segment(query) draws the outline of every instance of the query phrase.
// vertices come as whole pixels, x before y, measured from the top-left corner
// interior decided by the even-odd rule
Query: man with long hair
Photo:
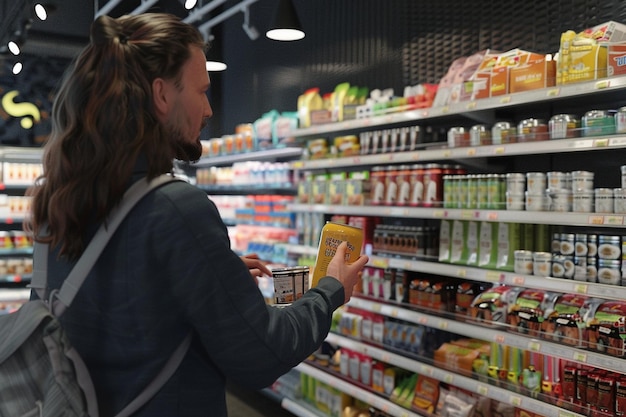
[[[154,377],[187,334],[193,333],[191,346],[178,370],[136,416],[226,416],[225,379],[254,388],[265,387],[315,351],[327,336],[333,311],[350,299],[358,275],[368,260],[364,255],[350,265],[344,261],[346,245],[342,244],[328,267],[329,276],[286,309],[267,306],[251,275],[269,271],[259,259],[240,257],[231,250],[226,228],[214,204],[198,188],[180,181],[167,183],[145,197],[127,216],[92,269],[72,304],[60,319],[72,343],[87,365],[98,396],[100,416],[113,415],[130,402]],[[48,281],[51,290],[59,287],[91,238],[130,185],[142,178],[150,179],[172,171],[174,158],[192,162],[201,156],[200,132],[212,112],[206,93],[210,85],[202,36],[197,29],[168,14],[148,14],[116,18],[101,16],[92,23],[90,42],[67,71],[51,111],[53,128],[43,156],[44,173],[29,192],[33,197],[32,214],[26,225],[36,238],[49,244]],[[50,232],[45,236],[40,233],[46,223]]]

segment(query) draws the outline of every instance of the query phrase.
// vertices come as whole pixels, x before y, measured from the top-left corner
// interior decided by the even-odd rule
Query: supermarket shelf
[[[608,227],[613,228],[626,227],[626,214],[577,213],[569,212],[497,210],[461,209],[439,208],[403,207],[381,206],[358,206],[311,204],[287,204],[287,210],[295,212],[306,212],[350,215],[434,219],[465,220],[512,223],[523,223],[556,225],[579,226]]]
[[[4,249],[0,249],[0,257],[5,256],[28,256],[33,254],[33,248],[31,247],[28,247],[24,248],[18,248]]]
[[[363,401],[395,417],[422,417],[424,416],[408,410],[392,402],[343,380],[312,366],[305,363],[300,363],[295,369],[331,386],[353,397]]]
[[[0,150],[0,158],[3,162],[22,163],[41,163],[43,155],[43,148],[17,147],[11,147],[3,146]]]
[[[387,125],[420,121],[427,119],[446,117],[457,115],[462,116],[468,113],[489,110],[493,111],[499,108],[533,104],[538,102],[553,101],[596,94],[602,92],[616,92],[626,87],[626,77],[614,77],[593,81],[576,83],[512,94],[496,97],[464,102],[437,107],[400,112],[366,118],[326,124],[292,131],[291,135],[297,137],[304,137]]]
[[[312,256],[317,256],[318,248],[315,248],[310,246],[300,245],[288,244],[284,244],[284,246],[287,252],[291,254],[303,255]]]
[[[277,195],[297,195],[297,190],[295,187],[286,185],[235,185],[231,186],[209,185],[198,185],[196,186],[211,195],[266,195],[270,194]]]
[[[626,359],[615,357],[551,342],[493,328],[483,326],[469,322],[462,322],[456,321],[452,318],[445,318],[404,308],[399,305],[373,301],[353,296],[348,305],[357,308],[369,311],[386,316],[429,327],[434,328],[469,337],[480,335],[480,339],[547,355],[558,357],[578,363],[622,373],[626,373]]]
[[[281,402],[281,406],[286,410],[299,417],[322,417],[326,415],[320,411],[316,410],[311,406],[305,403],[301,402],[285,397]]]
[[[231,165],[237,162],[256,161],[271,161],[286,160],[295,158],[299,158],[302,154],[302,148],[296,147],[288,147],[284,148],[280,148],[236,154],[211,157],[205,157],[190,165],[194,168],[202,168],[216,166],[222,166]]]
[[[621,135],[602,136],[517,143],[494,145],[488,145],[469,147],[444,148],[415,151],[365,155],[361,155],[349,157],[312,160],[302,160],[290,162],[292,169],[310,170],[314,169],[347,168],[355,166],[408,163],[416,163],[428,161],[438,161],[493,157],[501,157],[519,155],[571,152],[616,149],[626,148],[626,137]]]
[[[27,288],[0,288],[0,301],[26,300],[28,300],[30,297],[31,290]]]
[[[558,278],[519,274],[512,272],[493,270],[468,266],[397,258],[375,256],[370,256],[369,265],[379,268],[393,268],[460,278],[476,281],[501,284],[559,292],[584,295],[608,299],[626,300],[626,287],[579,281]]]
[[[32,274],[9,274],[5,275],[0,275],[0,284],[3,283],[16,283],[30,282],[32,278]]]
[[[546,417],[582,416],[572,412],[563,415],[564,410],[553,405],[498,387],[477,381],[477,380],[407,358],[403,356],[338,335],[330,333],[326,341],[372,357],[377,360],[420,374],[424,375],[482,396],[536,413]]]

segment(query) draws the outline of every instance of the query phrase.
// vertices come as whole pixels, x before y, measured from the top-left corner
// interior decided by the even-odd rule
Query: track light
[[[197,0],[185,0],[185,2],[184,6],[186,10],[190,10],[194,8],[196,6],[197,2]]]
[[[47,11],[45,7],[45,6],[40,3],[36,3],[38,4],[35,4],[34,9],[36,15],[41,21],[45,21],[47,19],[48,15]]]
[[[257,29],[253,26],[250,25],[249,18],[249,8],[245,8],[244,11],[244,22],[242,25],[242,27],[244,31],[248,36],[251,40],[255,40],[259,37],[259,33]]]
[[[20,54],[20,48],[17,42],[13,41],[9,41],[7,45],[8,48],[11,53],[16,56]]]
[[[305,34],[302,28],[294,7],[292,0],[280,0],[273,26],[266,33],[266,35],[269,39],[283,41],[290,41],[299,40],[305,37]]]
[[[15,75],[17,75],[22,71],[23,67],[22,63],[20,62],[16,62],[13,67],[12,69],[12,73]]]

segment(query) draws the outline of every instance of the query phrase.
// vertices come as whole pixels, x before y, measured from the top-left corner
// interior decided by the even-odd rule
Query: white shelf
[[[426,150],[353,156],[351,157],[293,161],[290,166],[294,169],[305,170],[351,167],[355,166],[405,163],[409,164],[430,161],[440,161],[492,157],[499,157],[536,154],[573,152],[614,149],[623,149],[626,145],[626,137],[621,135],[601,136],[516,143],[497,145],[486,145],[482,146],[432,149]]]
[[[569,84],[496,97],[458,103],[444,106],[413,110],[371,117],[321,125],[292,131],[291,135],[295,137],[305,137],[325,134],[401,123],[416,122],[428,119],[446,117],[457,115],[464,115],[468,113],[489,110],[494,110],[507,107],[533,104],[537,102],[555,101],[570,98],[596,94],[602,92],[618,91],[626,86],[626,77],[621,76],[592,81]]]
[[[558,278],[519,274],[512,272],[485,269],[463,265],[452,264],[375,256],[370,256],[369,265],[379,268],[393,268],[460,278],[476,281],[501,284],[559,292],[577,294],[608,299],[626,300],[626,287],[578,281]]]
[[[500,210],[461,209],[441,208],[406,207],[390,206],[358,206],[311,204],[287,204],[287,210],[295,212],[305,212],[367,216],[373,216],[407,218],[438,219],[484,221],[493,222],[520,223],[579,226],[585,226],[619,228],[626,227],[626,214],[579,213],[569,212],[534,211]]]
[[[222,166],[231,165],[237,162],[256,161],[273,161],[298,158],[302,155],[302,148],[296,147],[288,147],[284,148],[280,148],[258,151],[211,157],[205,157],[196,162],[189,165],[194,168],[202,168],[216,166]]]
[[[615,357],[534,338],[494,328],[490,328],[469,322],[460,322],[450,318],[446,318],[407,309],[400,306],[368,300],[353,296],[348,305],[357,308],[369,311],[386,316],[429,327],[443,330],[460,335],[475,338],[478,334],[480,339],[547,355],[562,358],[574,362],[626,374],[626,360]]]
[[[384,412],[396,417],[424,417],[423,415],[413,412],[402,407],[367,390],[360,388],[342,379],[336,377],[317,368],[302,362],[295,369],[331,386],[353,397],[363,401]]]
[[[310,406],[306,404],[301,403],[292,399],[285,397],[281,402],[282,408],[286,410],[299,417],[322,417],[326,415],[320,411],[315,410]]]
[[[478,381],[474,379],[404,357],[342,336],[330,333],[326,340],[329,342],[369,356],[375,359],[410,371],[418,374],[425,375],[440,381],[482,396],[536,413],[546,417],[582,416],[576,413],[570,412],[563,414],[565,410],[550,404],[501,388]]]

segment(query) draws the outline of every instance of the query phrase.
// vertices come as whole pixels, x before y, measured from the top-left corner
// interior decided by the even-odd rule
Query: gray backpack
[[[89,244],[73,269],[65,280],[60,290],[47,294],[47,244],[36,243],[36,253],[32,285],[41,299],[28,301],[16,312],[0,316],[0,417],[74,417],[98,417],[98,408],[95,392],[87,368],[76,351],[72,347],[58,319],[65,309],[70,306],[82,283],[117,227],[135,204],[151,190],[174,179],[171,175],[162,175],[149,182],[143,179],[134,184],[126,193],[118,208],[112,212],[106,227],[102,226]],[[175,371],[186,353],[191,341],[190,334],[175,351],[157,377],[145,388],[143,392],[122,410],[116,417],[126,417],[135,412],[157,392]]]

